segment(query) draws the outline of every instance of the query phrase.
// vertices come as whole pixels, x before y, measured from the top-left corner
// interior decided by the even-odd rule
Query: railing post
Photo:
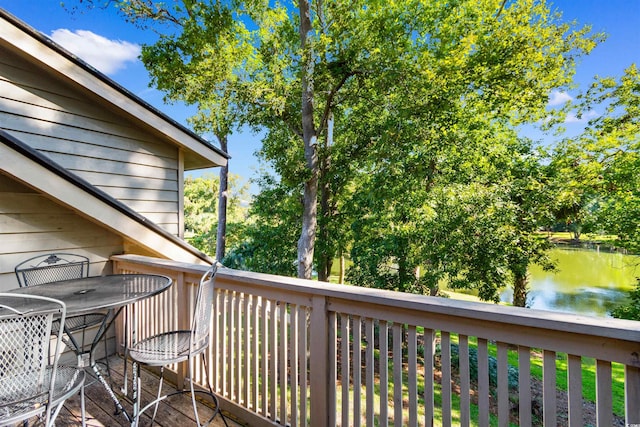
[[[328,317],[325,296],[314,296],[312,299],[312,307],[310,319],[310,417],[312,426],[329,426],[329,421],[328,412],[329,408],[328,399],[329,393],[328,386],[329,382],[328,375],[329,371],[328,362],[328,338],[329,330]]]
[[[178,303],[177,308],[177,313],[178,327],[183,330],[190,329],[190,313],[188,293],[186,286],[184,273],[178,273],[176,279],[176,283],[173,285],[177,287],[177,299]],[[183,362],[178,365],[176,371],[176,385],[179,390],[184,388],[186,374],[188,369],[187,362]],[[192,371],[191,376],[195,375]]]
[[[124,330],[125,324],[123,318],[126,316],[128,308],[125,307],[122,314],[115,319],[115,350],[116,354],[120,354],[124,355],[126,334]],[[122,270],[120,267],[118,260],[110,260],[111,272],[113,274],[121,274]]]

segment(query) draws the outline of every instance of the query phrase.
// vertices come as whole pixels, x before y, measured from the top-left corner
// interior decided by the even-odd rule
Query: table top
[[[96,276],[85,278],[62,281],[13,289],[11,293],[38,295],[57,299],[63,301],[66,305],[67,315],[73,315],[94,312],[98,310],[120,307],[161,293],[172,284],[172,279],[166,276],[146,274],[123,274],[119,275]]]

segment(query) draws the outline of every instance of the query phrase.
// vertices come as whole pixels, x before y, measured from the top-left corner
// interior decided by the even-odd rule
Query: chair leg
[[[192,372],[192,359],[190,356],[188,363],[188,375],[190,386],[192,405],[197,426],[200,427],[202,426],[199,419],[195,397],[195,392],[193,383]]]
[[[47,408],[46,421],[45,419],[44,426],[47,427],[55,427],[55,422],[62,408],[64,407],[65,401],[61,401],[55,408]],[[81,411],[80,415],[81,419],[81,426],[86,427],[85,412],[86,410],[85,405],[84,384],[80,389],[80,399]]]
[[[160,401],[164,400],[168,396],[162,396],[162,392],[164,377],[164,367],[160,367],[160,376],[157,394],[155,399],[148,403],[143,407],[141,407],[142,384],[141,375],[141,364],[133,361],[133,370],[132,368],[133,376],[132,380],[133,388],[133,420],[130,427],[135,427],[139,426],[139,419],[142,413],[148,410],[153,404],[154,408],[154,411],[149,425],[152,426],[155,421]]]
[[[219,405],[219,401],[213,390],[210,380],[208,376],[208,369],[205,354],[201,352],[201,359],[203,367],[203,371],[205,375],[205,381],[208,387],[210,396],[214,402],[216,408],[213,417],[209,421],[209,423],[219,414],[222,420],[226,427],[229,427],[225,418],[221,410]],[[195,410],[195,395],[193,391],[193,384],[191,381],[192,387],[192,395],[194,406],[194,412]],[[197,420],[197,414],[196,417]]]
[[[156,401],[152,418],[150,426],[152,426],[154,421],[157,414],[158,407],[161,399],[161,394],[163,385],[164,373],[164,367],[163,365],[160,369],[160,377],[158,391],[156,397]]]
[[[82,427],[86,427],[86,415],[85,398],[84,387],[83,385],[80,389],[81,407],[81,423]]]

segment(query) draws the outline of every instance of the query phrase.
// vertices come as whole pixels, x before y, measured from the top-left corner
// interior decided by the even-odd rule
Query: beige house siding
[[[0,173],[0,291],[5,291],[18,286],[13,269],[18,263],[35,255],[51,252],[71,252],[90,257],[90,275],[101,275],[105,270],[109,256],[115,253],[124,253],[124,243],[121,237],[87,220],[73,211],[57,204],[38,193]]]
[[[21,57],[7,46],[0,43],[0,127],[44,154],[63,167],[135,210],[173,235],[181,236],[183,227],[180,209],[182,167],[179,149],[157,138],[157,133],[133,124],[130,120],[110,110],[93,94],[80,87],[57,78]]]

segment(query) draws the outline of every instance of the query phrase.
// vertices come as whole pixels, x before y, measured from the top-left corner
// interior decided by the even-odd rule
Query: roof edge
[[[0,142],[17,152],[27,157],[80,189],[96,198],[159,235],[169,240],[204,261],[209,263],[213,262],[213,258],[206,254],[200,251],[183,240],[170,233],[145,217],[108,194],[92,185],[87,181],[80,177],[70,172],[57,163],[45,156],[7,132],[0,128]]]

